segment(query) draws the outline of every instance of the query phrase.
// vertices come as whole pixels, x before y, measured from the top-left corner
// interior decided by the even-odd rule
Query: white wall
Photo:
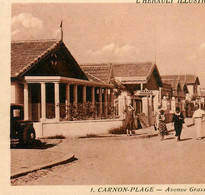
[[[121,119],[124,119],[125,118],[125,114],[124,111],[126,107],[127,104],[128,106],[131,102],[131,98],[128,94],[127,92],[122,92],[120,96],[118,96],[118,113]]]
[[[187,85],[188,90],[190,95],[192,96],[193,94],[193,85]]]
[[[16,95],[15,89],[15,85],[13,82],[11,85],[11,103],[16,103],[16,98],[15,93]]]
[[[77,121],[66,121],[47,123],[35,123],[34,126],[36,133],[36,137],[38,138],[52,136],[59,135],[63,135],[67,137],[87,136],[85,135],[89,134],[96,134],[108,133],[109,130],[113,128],[122,126],[122,120],[116,119],[107,119],[103,120],[97,120]]]
[[[25,87],[21,84],[16,83],[18,82],[12,82],[11,85],[11,103],[22,104],[24,103],[23,88]]]

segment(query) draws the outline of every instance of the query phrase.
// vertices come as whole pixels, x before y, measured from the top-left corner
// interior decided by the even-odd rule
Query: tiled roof
[[[140,63],[124,64],[113,64],[112,69],[113,67],[113,76],[116,77],[145,77],[149,76],[151,69],[153,65],[153,63],[149,62],[145,63]]]
[[[166,80],[171,79],[183,81],[187,82],[185,83],[187,84],[194,84],[196,81],[199,85],[199,80],[197,76],[195,75],[188,74],[184,75],[165,75],[161,76],[163,80],[164,79],[166,79]]]
[[[98,64],[80,65],[80,66],[85,73],[89,73],[91,77],[92,76],[106,83],[110,83],[113,78],[120,77],[127,79],[132,79],[132,77],[137,78],[149,79],[149,77],[155,68],[157,72],[158,73],[160,82],[161,82],[161,78],[158,71],[157,67],[154,63],[150,62],[143,62],[141,63],[136,63],[116,64]]]
[[[61,41],[53,40],[39,40],[37,41],[16,41],[11,43],[11,77],[16,77],[20,75],[30,68],[31,66],[35,64],[41,59],[45,56],[52,50],[57,47],[57,46],[60,42]]]
[[[173,90],[177,91],[177,87],[179,83],[179,81],[178,80],[170,79],[164,79],[162,76],[162,82],[168,84],[170,84]]]
[[[91,74],[89,75],[96,78],[97,80],[98,78],[98,82],[101,81],[107,83],[111,82],[110,81],[111,70],[111,66],[108,64],[92,64],[87,65],[80,65],[81,69],[86,73],[87,73]]]
[[[103,83],[105,83],[96,77],[86,72],[84,72],[89,81],[98,82]]]
[[[166,89],[170,89],[171,91],[171,84],[170,84],[163,82],[162,85],[163,88]]]

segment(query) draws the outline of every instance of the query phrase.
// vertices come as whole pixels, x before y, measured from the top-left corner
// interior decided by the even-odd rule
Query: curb
[[[34,167],[32,169],[25,171],[17,173],[12,174],[10,177],[10,179],[12,179],[20,177],[28,174],[32,172],[35,172],[39,170],[51,168],[55,166],[56,166],[64,164],[75,161],[76,160],[78,159],[76,158],[75,157],[74,155],[68,158],[61,159],[60,161],[54,161],[51,163],[46,163],[42,165]]]

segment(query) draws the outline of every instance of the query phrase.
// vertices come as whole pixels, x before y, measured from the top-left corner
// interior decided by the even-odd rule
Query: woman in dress
[[[134,117],[133,114],[134,110],[133,106],[130,104],[126,110],[125,113],[126,111],[125,125],[125,129],[127,133],[127,135],[130,135],[131,137],[132,133],[134,121]]]
[[[193,115],[193,122],[195,125],[196,139],[198,140],[202,139],[201,130],[201,126],[203,115],[205,115],[205,112],[203,110],[199,109],[199,105],[197,104],[195,107],[195,111]]]
[[[160,111],[162,108],[160,104],[157,108],[156,112],[155,113],[155,122],[154,127],[155,131],[159,129],[159,121]]]
[[[163,110],[160,110],[159,121],[158,127],[159,133],[161,137],[161,141],[165,140],[164,139],[164,135],[168,135],[167,129],[165,121],[165,117],[164,112]]]
[[[173,116],[173,120],[172,120],[174,123],[175,135],[177,139],[177,141],[181,141],[181,140],[180,138],[183,125],[184,121],[184,117],[182,113],[181,114],[180,110],[178,106],[176,109],[176,111]]]

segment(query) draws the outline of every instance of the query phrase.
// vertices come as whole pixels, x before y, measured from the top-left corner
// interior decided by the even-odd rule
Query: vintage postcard
[[[3,31],[1,33],[1,55],[2,59],[1,74],[1,117],[2,123],[1,150],[4,157],[1,161],[3,178],[0,190],[3,194],[157,194],[205,194],[205,170],[204,166],[205,156],[204,150],[205,144],[205,10],[204,0],[181,0],[177,1],[167,0],[138,0],[136,1],[91,2],[51,1],[37,2],[15,1],[8,3],[2,1],[0,20]]]

